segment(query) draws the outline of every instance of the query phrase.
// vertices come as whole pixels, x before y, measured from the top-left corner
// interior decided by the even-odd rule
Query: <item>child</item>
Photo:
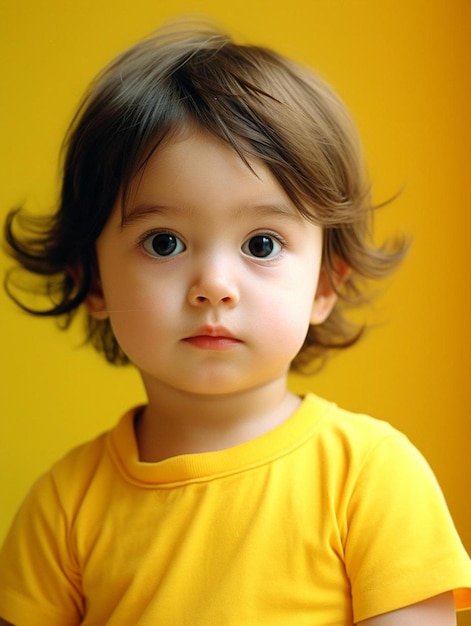
[[[471,606],[471,567],[430,469],[406,438],[384,422],[348,413],[312,394],[302,399],[287,391],[287,371],[321,360],[328,349],[350,346],[359,336],[344,319],[345,306],[361,295],[361,279],[386,276],[402,258],[405,246],[399,242],[377,250],[370,241],[371,202],[354,130],[342,104],[327,86],[306,70],[266,49],[240,45],[212,29],[162,31],[122,54],[96,79],[77,116],[68,137],[60,210],[38,235],[38,223],[31,224],[31,236],[17,236],[12,213],[5,228],[11,252],[25,269],[44,277],[51,309],[31,312],[70,318],[81,307],[88,311],[88,339],[114,364],[135,363],[144,381],[149,403],[126,413],[113,430],[71,452],[36,483],[17,515],[0,555],[0,614],[6,624],[26,625],[240,625],[455,624],[455,609]]]

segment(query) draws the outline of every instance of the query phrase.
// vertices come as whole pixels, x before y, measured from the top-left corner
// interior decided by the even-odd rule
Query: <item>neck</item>
[[[285,377],[271,382],[265,385],[233,394],[215,395],[190,394],[166,387],[154,381],[150,383],[144,379],[144,383],[148,394],[149,402],[138,423],[136,432],[141,462],[156,462],[176,455],[206,452],[225,449],[255,438],[271,430],[287,419],[300,403],[299,399],[288,391]]]

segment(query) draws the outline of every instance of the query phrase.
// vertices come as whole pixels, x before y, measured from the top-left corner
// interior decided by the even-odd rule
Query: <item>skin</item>
[[[359,622],[356,626],[456,626],[456,615],[454,602],[452,592],[447,592],[418,603]]]
[[[118,341],[140,372],[150,401],[138,425],[138,443],[142,460],[155,461],[177,454],[223,449],[255,437],[275,427],[292,413],[301,400],[287,391],[287,375],[290,363],[301,347],[310,323],[322,323],[335,303],[335,294],[321,270],[322,229],[302,218],[276,180],[261,163],[252,163],[255,175],[230,148],[206,134],[192,132],[158,150],[132,188],[125,223],[117,206],[96,244],[102,290],[89,298],[89,309],[99,318],[109,317]],[[266,244],[269,256],[261,256],[252,246]],[[154,247],[164,250],[172,242],[176,248],[169,254],[157,254]]]
[[[337,298],[322,269],[322,229],[302,218],[274,177],[262,163],[253,161],[250,170],[232,149],[207,134],[194,129],[160,147],[133,185],[123,224],[120,208],[116,206],[96,245],[101,284],[87,301],[90,312],[99,319],[109,318],[118,341],[139,370],[148,395],[148,405],[139,421],[136,433],[141,461],[155,462],[174,455],[223,449],[263,434],[288,418],[301,401],[286,388],[289,364],[300,349],[309,325],[324,322]],[[363,626],[446,626],[456,624],[451,591],[405,608],[359,622]],[[338,267],[339,278],[348,268]]]

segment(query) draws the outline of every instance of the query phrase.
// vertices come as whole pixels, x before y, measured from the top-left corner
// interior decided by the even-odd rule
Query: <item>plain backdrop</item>
[[[373,327],[359,345],[335,357],[316,377],[291,379],[295,391],[312,390],[350,409],[385,419],[404,432],[426,456],[440,482],[465,546],[471,550],[470,427],[471,388],[470,367],[471,174],[470,169],[471,127],[471,3],[467,0],[198,0],[132,0],[42,0],[32,1],[0,0],[0,116],[1,158],[0,217],[19,204],[38,214],[53,210],[58,192],[58,154],[65,129],[84,90],[97,71],[116,54],[169,19],[185,13],[204,14],[218,21],[240,40],[269,45],[316,70],[332,84],[350,108],[361,132],[377,203],[401,191],[398,199],[377,214],[378,238],[403,231],[413,238],[413,248],[399,272],[383,286],[375,305],[363,314]],[[33,480],[71,447],[112,426],[126,409],[145,399],[138,377],[132,369],[111,368],[88,347],[84,347],[81,320],[77,319],[70,332],[60,333],[54,321],[33,318],[19,311],[1,292],[0,297],[0,474],[1,478],[0,537],[4,535],[14,513]],[[11,263],[4,254],[0,259],[2,272]]]

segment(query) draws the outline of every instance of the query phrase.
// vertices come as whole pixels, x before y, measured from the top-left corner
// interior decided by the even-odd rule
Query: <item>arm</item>
[[[358,623],[357,626],[456,626],[456,614],[452,591],[450,591],[433,597],[421,602],[387,613],[364,620]]]

